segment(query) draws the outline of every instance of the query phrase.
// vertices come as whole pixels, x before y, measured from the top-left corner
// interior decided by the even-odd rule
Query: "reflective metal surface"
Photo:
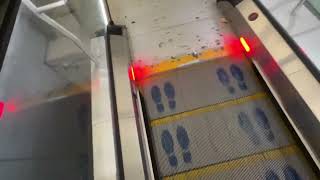
[[[114,132],[114,128],[111,113],[111,106],[109,86],[110,86],[108,70],[106,59],[106,43],[104,37],[98,37],[91,40],[93,53],[99,61],[99,67],[92,63],[91,66],[91,91],[92,113],[92,130],[93,152],[93,162],[94,180],[100,180],[117,179],[117,163],[115,141]]]
[[[319,5],[319,1],[309,0],[293,0],[289,1],[283,0],[269,1],[263,0],[259,0],[268,10],[272,15],[290,35],[300,47],[305,54],[309,57],[313,64],[317,67],[319,72],[320,67],[319,58],[319,54],[317,42],[319,42],[320,32]]]
[[[117,35],[110,35],[110,43],[111,47],[112,61],[114,80],[115,95],[117,115],[117,120],[119,124],[120,135],[121,145],[121,155],[120,153],[117,155],[122,156],[123,163],[123,167],[124,179],[143,179],[147,178],[145,174],[142,158],[141,142],[138,136],[138,132],[137,128],[138,124],[136,118],[137,109],[134,108],[133,95],[132,97],[130,82],[128,75],[128,67],[130,59],[129,48],[126,34],[124,28],[123,32],[125,33],[121,36]]]
[[[95,127],[94,132],[95,138],[92,138],[92,123],[96,126],[97,122],[92,122],[95,118],[91,114],[97,114],[97,105],[92,113],[91,108],[92,104],[91,91],[95,84],[92,83],[91,66],[97,68],[90,63],[90,57],[67,38],[42,21],[23,4],[21,4],[7,50],[4,54],[4,63],[0,75],[0,96],[1,112],[0,122],[2,150],[0,160],[0,179],[30,179],[34,180],[41,179],[59,179],[64,180],[93,179],[93,149],[99,154],[102,148],[92,147],[93,141],[96,145],[100,137],[105,135]],[[106,26],[98,20],[95,25],[89,25],[91,29],[83,33],[84,27],[74,15],[77,10],[72,11],[56,8],[50,12],[52,16],[66,23],[71,31],[80,36],[81,40],[90,48],[91,44],[91,37],[95,37],[95,32],[99,31]],[[91,13],[96,14],[96,21],[101,16],[94,6],[91,10],[87,9],[87,15]],[[49,2],[37,1],[38,5],[45,5]],[[101,166],[94,171],[100,171],[105,166]],[[111,153],[112,146],[107,147]],[[94,4],[99,5],[98,1]]]
[[[320,101],[315,93],[320,86],[318,82],[280,35],[272,26],[263,14],[252,1],[244,1],[235,8],[229,4],[225,3],[221,3],[219,5],[226,15],[231,21],[233,18],[233,27],[239,36],[243,36],[248,39],[251,39],[251,45],[255,50],[250,56],[259,71],[284,112],[314,159],[318,166],[319,154],[319,147],[316,139],[319,137],[319,116],[318,105]],[[253,12],[259,13],[259,18],[253,22],[246,19]],[[259,39],[253,40],[256,35]]]
[[[255,94],[263,91],[253,71],[247,63],[245,57],[235,60],[231,57],[217,58],[212,57],[210,62],[201,61],[203,50],[209,49],[213,51],[226,50],[226,38],[235,37],[229,28],[229,23],[219,12],[215,5],[216,1],[163,1],[159,2],[149,1],[131,1],[123,0],[115,1],[109,0],[110,6],[115,23],[124,24],[128,27],[129,38],[133,65],[137,64],[152,70],[171,69],[170,71],[143,77],[133,84],[134,98],[140,91],[139,98],[142,102],[138,104],[139,116],[144,115],[144,118],[138,118],[140,140],[148,138],[148,143],[144,143],[143,149],[149,146],[150,157],[155,178],[176,179],[255,179],[289,178],[293,173],[294,178],[316,179],[308,161],[301,152],[303,146],[297,145],[288,127],[284,122],[288,122],[280,114],[275,104],[271,103],[267,95]],[[265,129],[259,128],[261,124],[254,111],[270,120],[268,125],[264,124]],[[234,64],[242,70],[245,81],[239,80],[235,69]],[[181,63],[187,58],[195,60],[185,64]],[[263,113],[256,108],[263,108]],[[123,91],[124,97],[128,94]]]

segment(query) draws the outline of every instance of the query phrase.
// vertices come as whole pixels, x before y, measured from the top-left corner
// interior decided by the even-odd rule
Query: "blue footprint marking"
[[[295,169],[290,166],[288,166],[283,170],[285,177],[285,179],[288,180],[302,180],[302,179],[299,175]]]
[[[161,113],[164,112],[164,107],[161,101],[161,95],[160,88],[157,86],[153,86],[151,89],[151,95],[153,100],[156,105],[157,109],[157,111]]]
[[[224,86],[228,89],[229,93],[233,94],[235,91],[235,89],[230,85],[230,81],[229,76],[226,71],[222,68],[218,68],[216,72],[217,75],[219,80],[223,86]]]
[[[174,167],[175,167],[179,164],[178,163],[177,159],[174,153],[174,143],[171,135],[169,131],[167,130],[165,130],[162,132],[161,139],[162,146],[164,150],[168,156],[169,160],[169,164]]]
[[[185,163],[190,163],[192,160],[192,156],[189,150],[190,141],[186,130],[182,126],[178,126],[177,129],[177,139],[180,146],[183,150],[183,158]]]
[[[230,67],[230,70],[233,77],[238,81],[238,85],[241,90],[247,90],[248,88],[245,82],[244,76],[242,70],[236,65],[232,64]]]
[[[279,176],[273,171],[272,170],[268,170],[265,174],[265,176],[266,178],[264,179],[269,180],[280,180]]]
[[[169,104],[169,108],[172,110],[174,110],[176,107],[176,102],[174,98],[175,98],[175,89],[173,85],[169,82],[166,82],[164,85],[164,90],[165,94],[169,101],[168,104]]]
[[[264,111],[259,108],[256,108],[255,111],[255,118],[257,123],[260,128],[264,130],[264,133],[268,141],[272,142],[275,138],[273,132],[272,132],[270,124],[268,119]]]
[[[240,112],[238,116],[238,122],[242,130],[244,130],[249,137],[249,138],[252,142],[252,143],[256,145],[260,144],[260,140],[256,132],[255,131],[253,126],[249,119],[249,118],[246,113],[242,112]]]

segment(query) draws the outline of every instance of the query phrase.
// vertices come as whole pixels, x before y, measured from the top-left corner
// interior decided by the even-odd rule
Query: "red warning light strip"
[[[240,37],[240,41],[246,52],[250,52],[251,48],[250,47],[246,41],[243,37]]]
[[[4,113],[4,102],[0,102],[0,119],[1,119]]]
[[[135,81],[136,80],[133,66],[130,66],[131,76],[133,81]]]

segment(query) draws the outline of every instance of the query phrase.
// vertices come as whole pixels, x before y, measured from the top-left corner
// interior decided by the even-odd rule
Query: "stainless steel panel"
[[[118,156],[122,155],[123,161],[123,168],[125,179],[144,179],[146,174],[145,173],[143,164],[142,159],[142,155],[141,151],[140,140],[138,136],[137,124],[136,119],[136,110],[134,106],[131,86],[128,74],[128,66],[130,58],[126,31],[127,30],[123,29],[123,36],[114,35],[110,35],[110,39],[112,58],[112,62],[115,85],[115,89],[117,112],[117,117],[116,121],[119,121],[119,125],[121,144],[122,154],[119,153]]]
[[[112,179],[117,179],[117,172],[116,153],[115,142],[112,118],[111,113],[110,91],[108,91],[110,84],[109,85],[108,72],[106,58],[106,43],[104,37],[98,37],[92,40],[92,50],[94,54],[99,62],[99,68],[93,63],[91,63],[91,84],[92,90],[91,94],[92,110],[92,130],[93,152],[93,162],[94,178],[95,180]]]
[[[298,0],[294,0],[290,1],[282,0],[269,1],[265,0],[260,0],[261,3],[268,9],[270,13],[288,33],[303,50],[305,54],[309,57],[313,64],[319,69],[320,65],[318,60],[318,56],[317,45],[319,35],[320,25],[319,17],[317,12],[313,12],[317,7],[317,1],[305,1],[301,2]],[[312,10],[310,9],[311,3],[315,8]],[[295,8],[298,6],[300,8]]]
[[[319,101],[319,97],[316,93],[320,87],[319,83],[309,70],[290,47],[283,38],[272,25],[267,18],[256,5],[254,2],[245,0],[235,8],[229,4],[221,2],[218,5],[225,14],[229,20],[233,20],[231,24],[237,34],[249,39],[257,36],[252,46],[254,50],[251,55],[253,61],[259,72],[265,81],[295,130],[318,166],[319,168],[319,144],[317,140],[319,136],[319,109],[317,105]],[[246,18],[253,12],[259,13],[259,18],[254,21],[250,21]],[[297,72],[303,75],[298,78],[293,78]]]

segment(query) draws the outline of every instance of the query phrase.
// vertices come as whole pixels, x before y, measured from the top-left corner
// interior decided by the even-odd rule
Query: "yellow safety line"
[[[228,107],[245,103],[249,101],[265,98],[267,97],[267,93],[263,92],[248,96],[237,99],[231,100],[216,104],[196,109],[189,111],[184,112],[176,114],[162,118],[151,120],[151,127],[157,126],[181,120],[187,117],[197,115],[203,113],[215,111],[220,109]]]
[[[199,53],[198,56],[189,55],[185,55],[178,57],[177,57],[170,59],[162,60],[159,64],[153,65],[148,65],[144,67],[149,73],[146,77],[145,76],[142,80],[154,75],[157,74],[177,69],[179,67],[192,62],[193,61],[197,60],[198,61],[207,61],[215,59],[220,57],[224,57],[228,55],[227,54],[226,50],[222,49],[218,49],[216,50],[212,49],[208,49]]]
[[[282,158],[286,156],[295,155],[293,154],[298,154],[299,150],[299,148],[295,145],[288,145],[290,146],[282,147],[277,149],[273,149],[268,151],[252,155],[238,159],[230,161],[212,165],[197,169],[181,173],[171,176],[164,177],[164,180],[175,180],[194,179],[207,175],[212,175],[216,173],[230,170],[246,166],[252,166],[259,162],[266,160],[274,160]]]

